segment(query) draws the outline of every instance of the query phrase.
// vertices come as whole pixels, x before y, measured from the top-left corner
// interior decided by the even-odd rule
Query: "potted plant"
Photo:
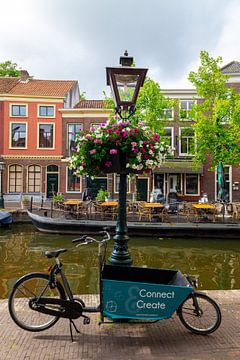
[[[121,159],[124,159],[123,164],[128,173],[135,172],[147,173],[159,167],[166,156],[171,150],[169,146],[162,142],[158,134],[154,134],[152,130],[142,121],[135,125],[128,121],[121,120],[117,122],[113,119],[105,123],[101,124],[97,127],[91,127],[89,131],[82,131],[76,138],[76,148],[70,161],[70,167],[76,170],[76,175],[89,175],[94,177],[104,172],[115,172],[119,173],[122,171],[121,164]]]
[[[98,192],[96,197],[96,201],[103,202],[103,201],[107,201],[108,199],[109,194],[107,190],[101,189]]]
[[[54,194],[53,197],[53,203],[55,207],[59,207],[63,202],[64,201],[64,197],[62,193],[56,193],[58,194]]]
[[[23,196],[21,199],[21,205],[22,209],[26,209],[29,208],[30,204],[30,198],[27,196]]]

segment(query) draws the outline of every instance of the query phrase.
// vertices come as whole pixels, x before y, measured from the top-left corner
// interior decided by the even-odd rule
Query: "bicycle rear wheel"
[[[55,288],[50,288],[49,280],[49,276],[47,274],[37,273],[31,273],[20,278],[15,284],[11,293],[10,294],[8,303],[9,311],[10,315],[15,323],[20,327],[25,330],[36,332],[45,330],[49,328],[55,324],[59,319],[59,317],[45,314],[37,311],[32,310],[29,305],[29,301],[33,298],[48,297],[55,297],[63,299],[65,298],[65,293],[61,285],[58,281]],[[56,311],[60,306],[54,304],[53,306]]]
[[[219,307],[216,302],[206,295],[199,293],[194,293],[189,296],[183,303],[178,310],[178,313],[180,320],[185,327],[194,333],[199,334],[205,335],[214,332],[220,326],[221,320],[221,312]]]

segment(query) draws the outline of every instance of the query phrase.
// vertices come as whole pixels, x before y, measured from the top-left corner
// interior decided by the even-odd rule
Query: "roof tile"
[[[105,101],[103,100],[82,100],[77,104],[75,106],[75,108],[94,109],[101,109],[105,107]]]

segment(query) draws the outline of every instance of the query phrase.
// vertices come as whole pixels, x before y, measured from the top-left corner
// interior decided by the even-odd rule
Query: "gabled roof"
[[[77,85],[77,81],[69,80],[44,80],[32,79],[29,75],[27,71],[21,71],[21,77],[0,77],[0,94],[28,95],[33,96],[40,96],[61,97],[65,97],[70,90]]]
[[[22,95],[45,96],[49,96],[64,97],[71,89],[71,88],[77,84],[77,81],[59,80],[31,80],[31,79],[26,82],[22,82],[20,81],[7,93],[11,94]]]
[[[221,72],[224,74],[229,74],[240,73],[240,62],[236,61],[233,61],[229,63],[228,64],[221,68]]]
[[[13,77],[0,77],[0,94],[8,93],[18,82],[19,80],[19,78]]]
[[[76,104],[74,108],[93,109],[103,109],[105,104],[105,101],[103,100],[82,100],[77,104]]]

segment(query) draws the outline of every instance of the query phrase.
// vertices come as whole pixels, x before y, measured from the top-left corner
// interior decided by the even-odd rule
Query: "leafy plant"
[[[30,203],[30,198],[27,196],[23,196],[21,200],[22,204],[25,205],[29,205]]]
[[[53,197],[53,201],[57,203],[57,202],[61,202],[64,201],[64,197],[62,193],[56,193],[58,194],[54,194]]]
[[[98,201],[105,201],[106,198],[108,198],[109,194],[107,190],[101,189],[100,189],[97,194],[96,199]]]

